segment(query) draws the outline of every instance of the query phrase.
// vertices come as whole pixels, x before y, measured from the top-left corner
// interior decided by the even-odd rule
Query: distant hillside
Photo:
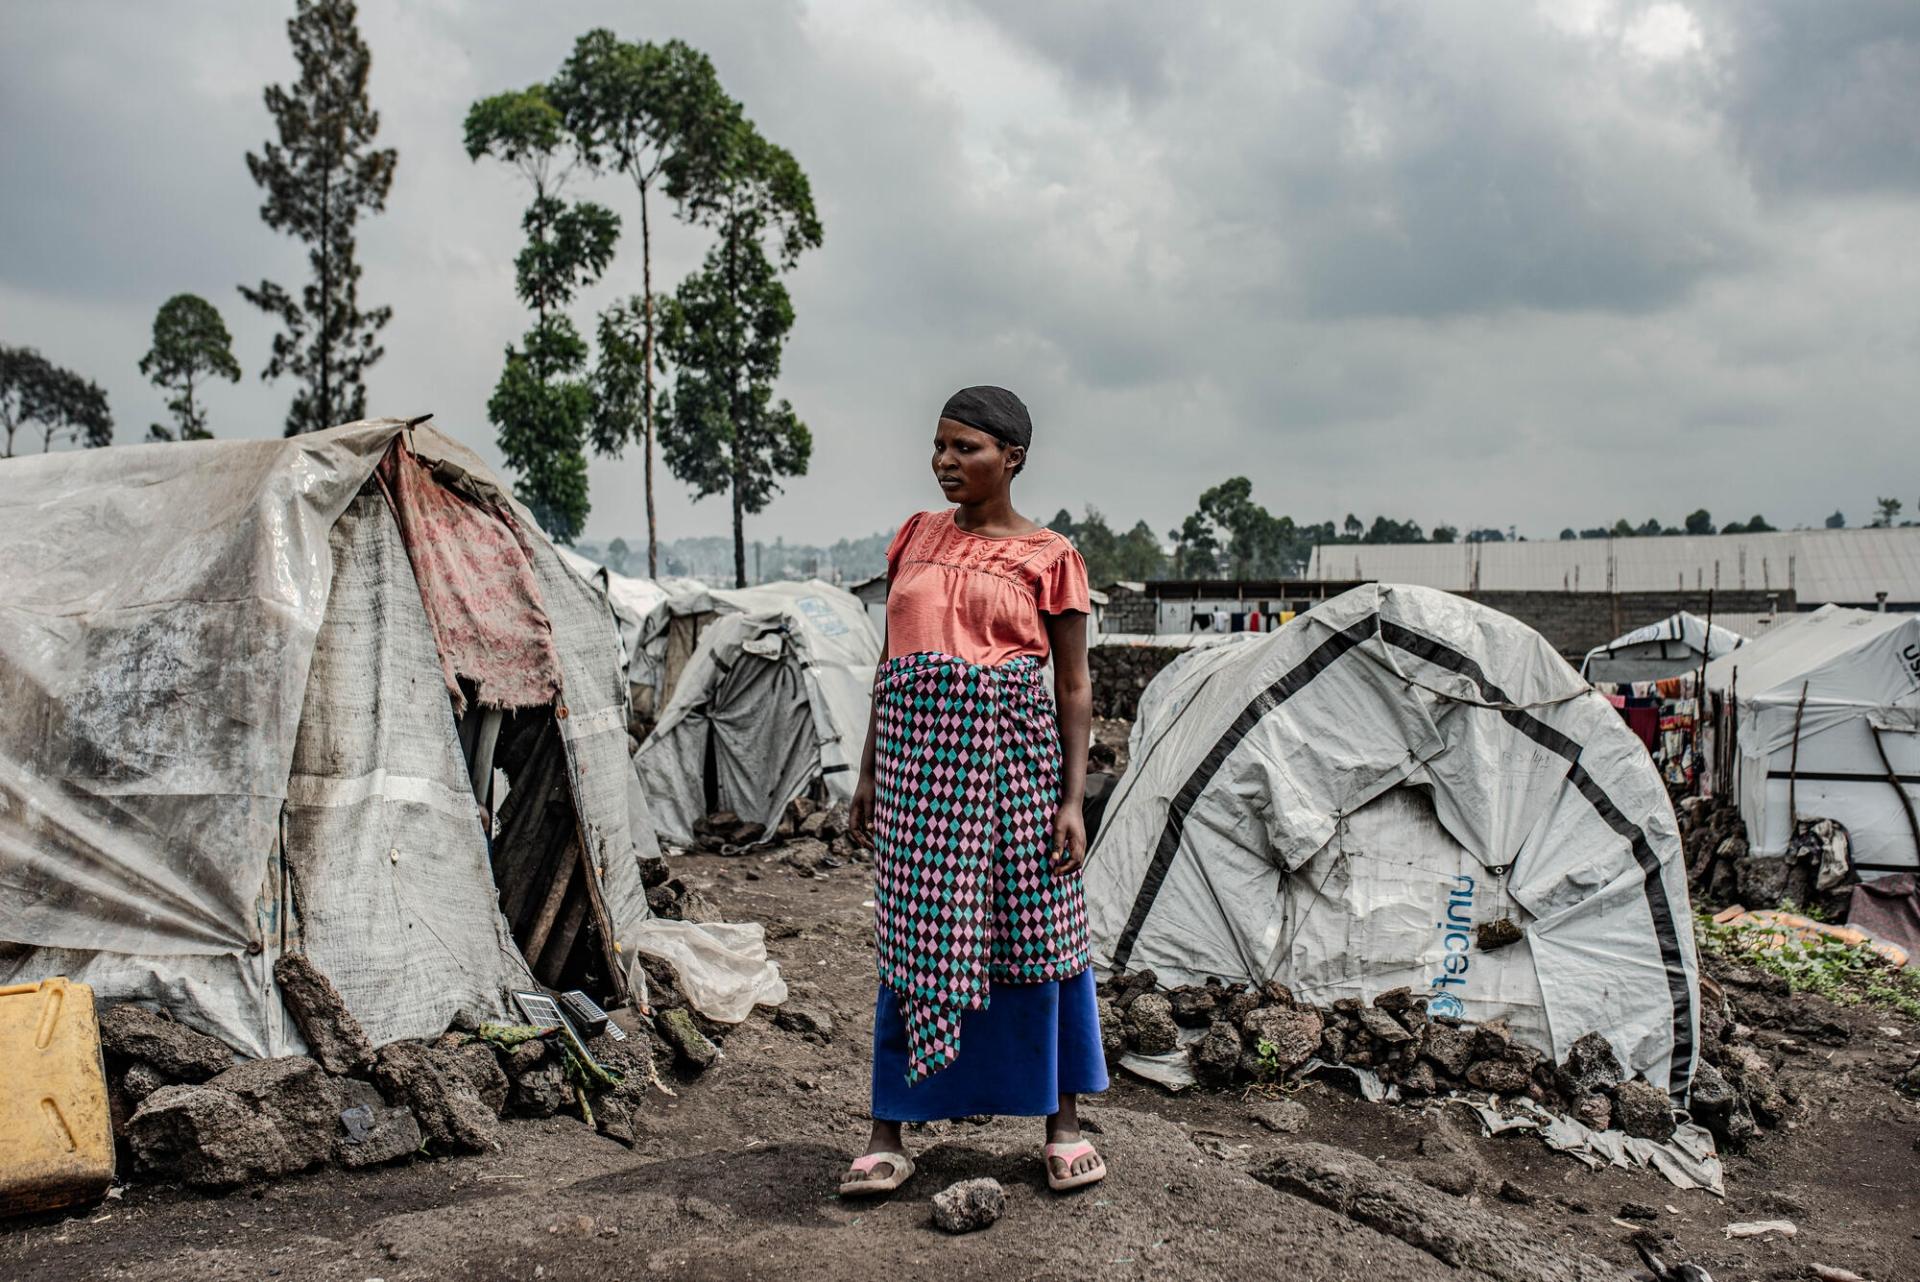
[[[829,546],[789,543],[782,538],[749,542],[746,551],[746,569],[750,583],[815,577],[849,586],[884,570],[884,553],[893,531],[889,530],[858,538],[840,540]],[[660,573],[689,577],[717,586],[731,586],[734,579],[733,546],[730,537],[716,536],[666,541],[661,544]],[[645,576],[647,570],[646,543],[643,535],[632,539],[616,538],[604,543],[584,540],[576,545],[579,553],[625,575]]]

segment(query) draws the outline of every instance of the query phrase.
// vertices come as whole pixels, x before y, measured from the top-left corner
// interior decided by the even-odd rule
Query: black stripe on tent
[[[1912,872],[1917,870],[1915,863],[1897,863],[1856,862],[1853,867],[1859,871],[1894,872]]]
[[[1653,921],[1673,1006],[1674,1068],[1671,1076],[1675,1098],[1683,1098],[1691,1080],[1694,1058],[1691,1003],[1675,913],[1662,881],[1659,863],[1643,830],[1626,816],[1578,761],[1583,746],[1519,708],[1502,708],[1502,716],[1517,729],[1570,763],[1567,777],[1603,821],[1627,842],[1643,874],[1643,889]],[[1432,639],[1383,620],[1381,629],[1384,640],[1398,648],[1471,679],[1489,702],[1507,704],[1513,700],[1489,682],[1475,661]]]
[[[1797,779],[1803,781],[1826,782],[1858,782],[1884,784],[1889,780],[1886,773],[1794,770],[1769,770],[1767,779]],[[1893,776],[1902,784],[1920,784],[1920,774],[1906,774]]]
[[[1374,613],[1332,636],[1249,703],[1186,781],[1170,805],[1163,830],[1114,951],[1113,970],[1123,972],[1179,848],[1188,814],[1221,766],[1257,723],[1370,635],[1378,633],[1391,645],[1468,677],[1491,704],[1512,702],[1470,658],[1432,639],[1382,620]],[[1568,777],[1605,823],[1626,839],[1643,873],[1643,887],[1654,923],[1674,1008],[1674,1094],[1680,1098],[1691,1079],[1694,1060],[1691,1005],[1674,914],[1659,875],[1659,864],[1643,831],[1630,821],[1578,763],[1581,745],[1520,709],[1502,708],[1502,715],[1512,726],[1570,762]]]
[[[850,765],[846,763],[841,763],[822,767],[820,774],[826,775],[850,770]]]
[[[1158,845],[1148,867],[1125,926],[1116,943],[1112,966],[1117,973],[1124,971],[1141,930],[1179,848],[1186,817],[1221,765],[1259,721],[1375,631],[1376,616],[1369,616],[1325,640],[1308,657],[1254,697],[1194,771],[1172,801]]]

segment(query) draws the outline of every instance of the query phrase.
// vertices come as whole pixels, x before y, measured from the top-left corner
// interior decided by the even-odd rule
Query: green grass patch
[[[1815,993],[1841,1004],[1868,1004],[1892,1009],[1920,1021],[1920,975],[1913,966],[1895,967],[1868,948],[1831,939],[1789,940],[1783,944],[1775,942],[1782,929],[1759,923],[1716,924],[1707,912],[1695,913],[1695,937],[1702,953],[1740,962],[1782,977],[1793,991]]]

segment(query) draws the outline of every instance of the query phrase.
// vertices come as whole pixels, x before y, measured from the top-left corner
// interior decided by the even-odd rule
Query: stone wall
[[[1089,648],[1089,673],[1092,690],[1093,713],[1096,717],[1133,719],[1135,715],[1140,694],[1156,674],[1183,651],[1173,648],[1134,646],[1097,646]]]
[[[1631,630],[1684,610],[1705,618],[1708,612],[1707,592],[1674,590],[1653,592],[1490,591],[1461,594],[1516,618],[1537,630],[1564,655],[1576,661],[1588,652]],[[1796,610],[1796,593],[1785,590],[1717,590],[1713,595],[1713,609],[1720,614],[1762,614],[1776,606],[1784,614]]]

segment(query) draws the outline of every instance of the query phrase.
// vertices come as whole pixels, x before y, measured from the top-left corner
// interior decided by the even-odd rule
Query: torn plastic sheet
[[[1191,1044],[1205,1036],[1206,1029],[1181,1028],[1177,1033],[1178,1040],[1175,1048],[1167,1052],[1152,1055],[1130,1052],[1122,1056],[1119,1061],[1120,1067],[1137,1076],[1162,1086],[1170,1091],[1177,1092],[1195,1084],[1196,1079],[1191,1067],[1188,1049]]]
[[[1702,1188],[1724,1198],[1724,1172],[1711,1133],[1692,1122],[1679,1123],[1672,1138],[1663,1143],[1628,1135],[1618,1130],[1596,1131],[1573,1118],[1553,1113],[1524,1097],[1508,1101],[1518,1114],[1502,1113],[1498,1096],[1490,1096],[1484,1101],[1457,1095],[1448,1098],[1472,1109],[1489,1135],[1517,1129],[1534,1129],[1549,1147],[1568,1154],[1594,1170],[1606,1165],[1622,1168],[1655,1168],[1678,1188]]]
[[[1386,1085],[1379,1075],[1370,1069],[1349,1064],[1326,1061],[1316,1056],[1305,1062],[1296,1072],[1300,1077],[1323,1070],[1339,1073],[1343,1072],[1351,1075],[1362,1098],[1371,1103],[1389,1102],[1394,1104],[1402,1099],[1397,1085]]]
[[[743,1021],[757,1003],[776,1007],[787,1000],[787,989],[777,965],[767,957],[764,929],[759,923],[690,922],[649,917],[635,931],[635,950],[664,962],[673,969],[679,986],[697,1012],[720,1023],[734,1024]],[[639,992],[644,981],[637,957],[631,969],[630,986]]]

